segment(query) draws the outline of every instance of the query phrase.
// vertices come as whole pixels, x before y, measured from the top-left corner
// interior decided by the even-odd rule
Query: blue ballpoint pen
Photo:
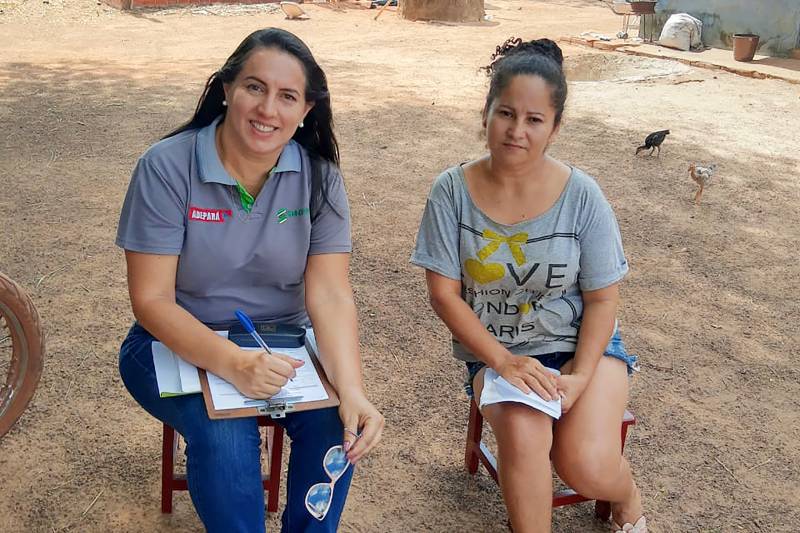
[[[252,321],[242,310],[236,310],[235,315],[245,329],[254,339],[261,348],[265,350],[267,354],[272,354],[272,352],[262,337],[258,334]]]

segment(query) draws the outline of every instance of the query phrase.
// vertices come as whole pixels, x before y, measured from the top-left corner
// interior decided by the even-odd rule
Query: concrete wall
[[[688,13],[703,22],[702,41],[708,46],[732,49],[732,34],[737,33],[753,33],[760,36],[758,53],[777,56],[786,55],[789,50],[800,46],[800,0],[659,0],[656,8],[657,36],[671,13]]]

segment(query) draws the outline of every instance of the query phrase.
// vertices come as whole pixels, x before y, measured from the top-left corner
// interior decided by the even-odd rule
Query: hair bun
[[[510,37],[501,45],[496,47],[495,51],[491,58],[491,64],[483,68],[490,77],[496,64],[505,58],[519,54],[527,54],[544,56],[551,59],[561,68],[563,65],[563,55],[561,49],[555,42],[550,39],[544,38],[528,41],[524,41],[518,37]]]
[[[561,49],[552,39],[543,38],[541,39],[536,39],[522,45],[541,54],[549,57],[555,61],[559,66],[563,66],[563,55]]]

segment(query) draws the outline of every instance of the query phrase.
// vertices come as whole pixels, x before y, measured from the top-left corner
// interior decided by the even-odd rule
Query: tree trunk
[[[479,22],[483,20],[484,14],[484,0],[400,0],[399,12],[401,17],[410,20],[436,20],[454,22]]]

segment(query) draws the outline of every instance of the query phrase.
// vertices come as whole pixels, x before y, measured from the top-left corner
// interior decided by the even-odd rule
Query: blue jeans
[[[151,415],[175,428],[186,439],[187,479],[191,499],[200,518],[208,532],[242,533],[265,532],[265,502],[260,461],[261,443],[256,417],[212,421],[208,418],[202,396],[198,394],[168,398],[160,398],[153,364],[151,344],[155,339],[142,327],[135,323],[122,345],[119,364],[122,380],[133,398]],[[282,532],[335,532],[343,510],[353,472],[352,467],[337,481],[330,510],[323,521],[315,520],[305,508],[305,494],[314,483],[331,481],[322,466],[323,455],[332,446],[343,443],[343,427],[335,407],[289,414],[279,421],[292,441],[287,480],[287,501],[282,517]]]

